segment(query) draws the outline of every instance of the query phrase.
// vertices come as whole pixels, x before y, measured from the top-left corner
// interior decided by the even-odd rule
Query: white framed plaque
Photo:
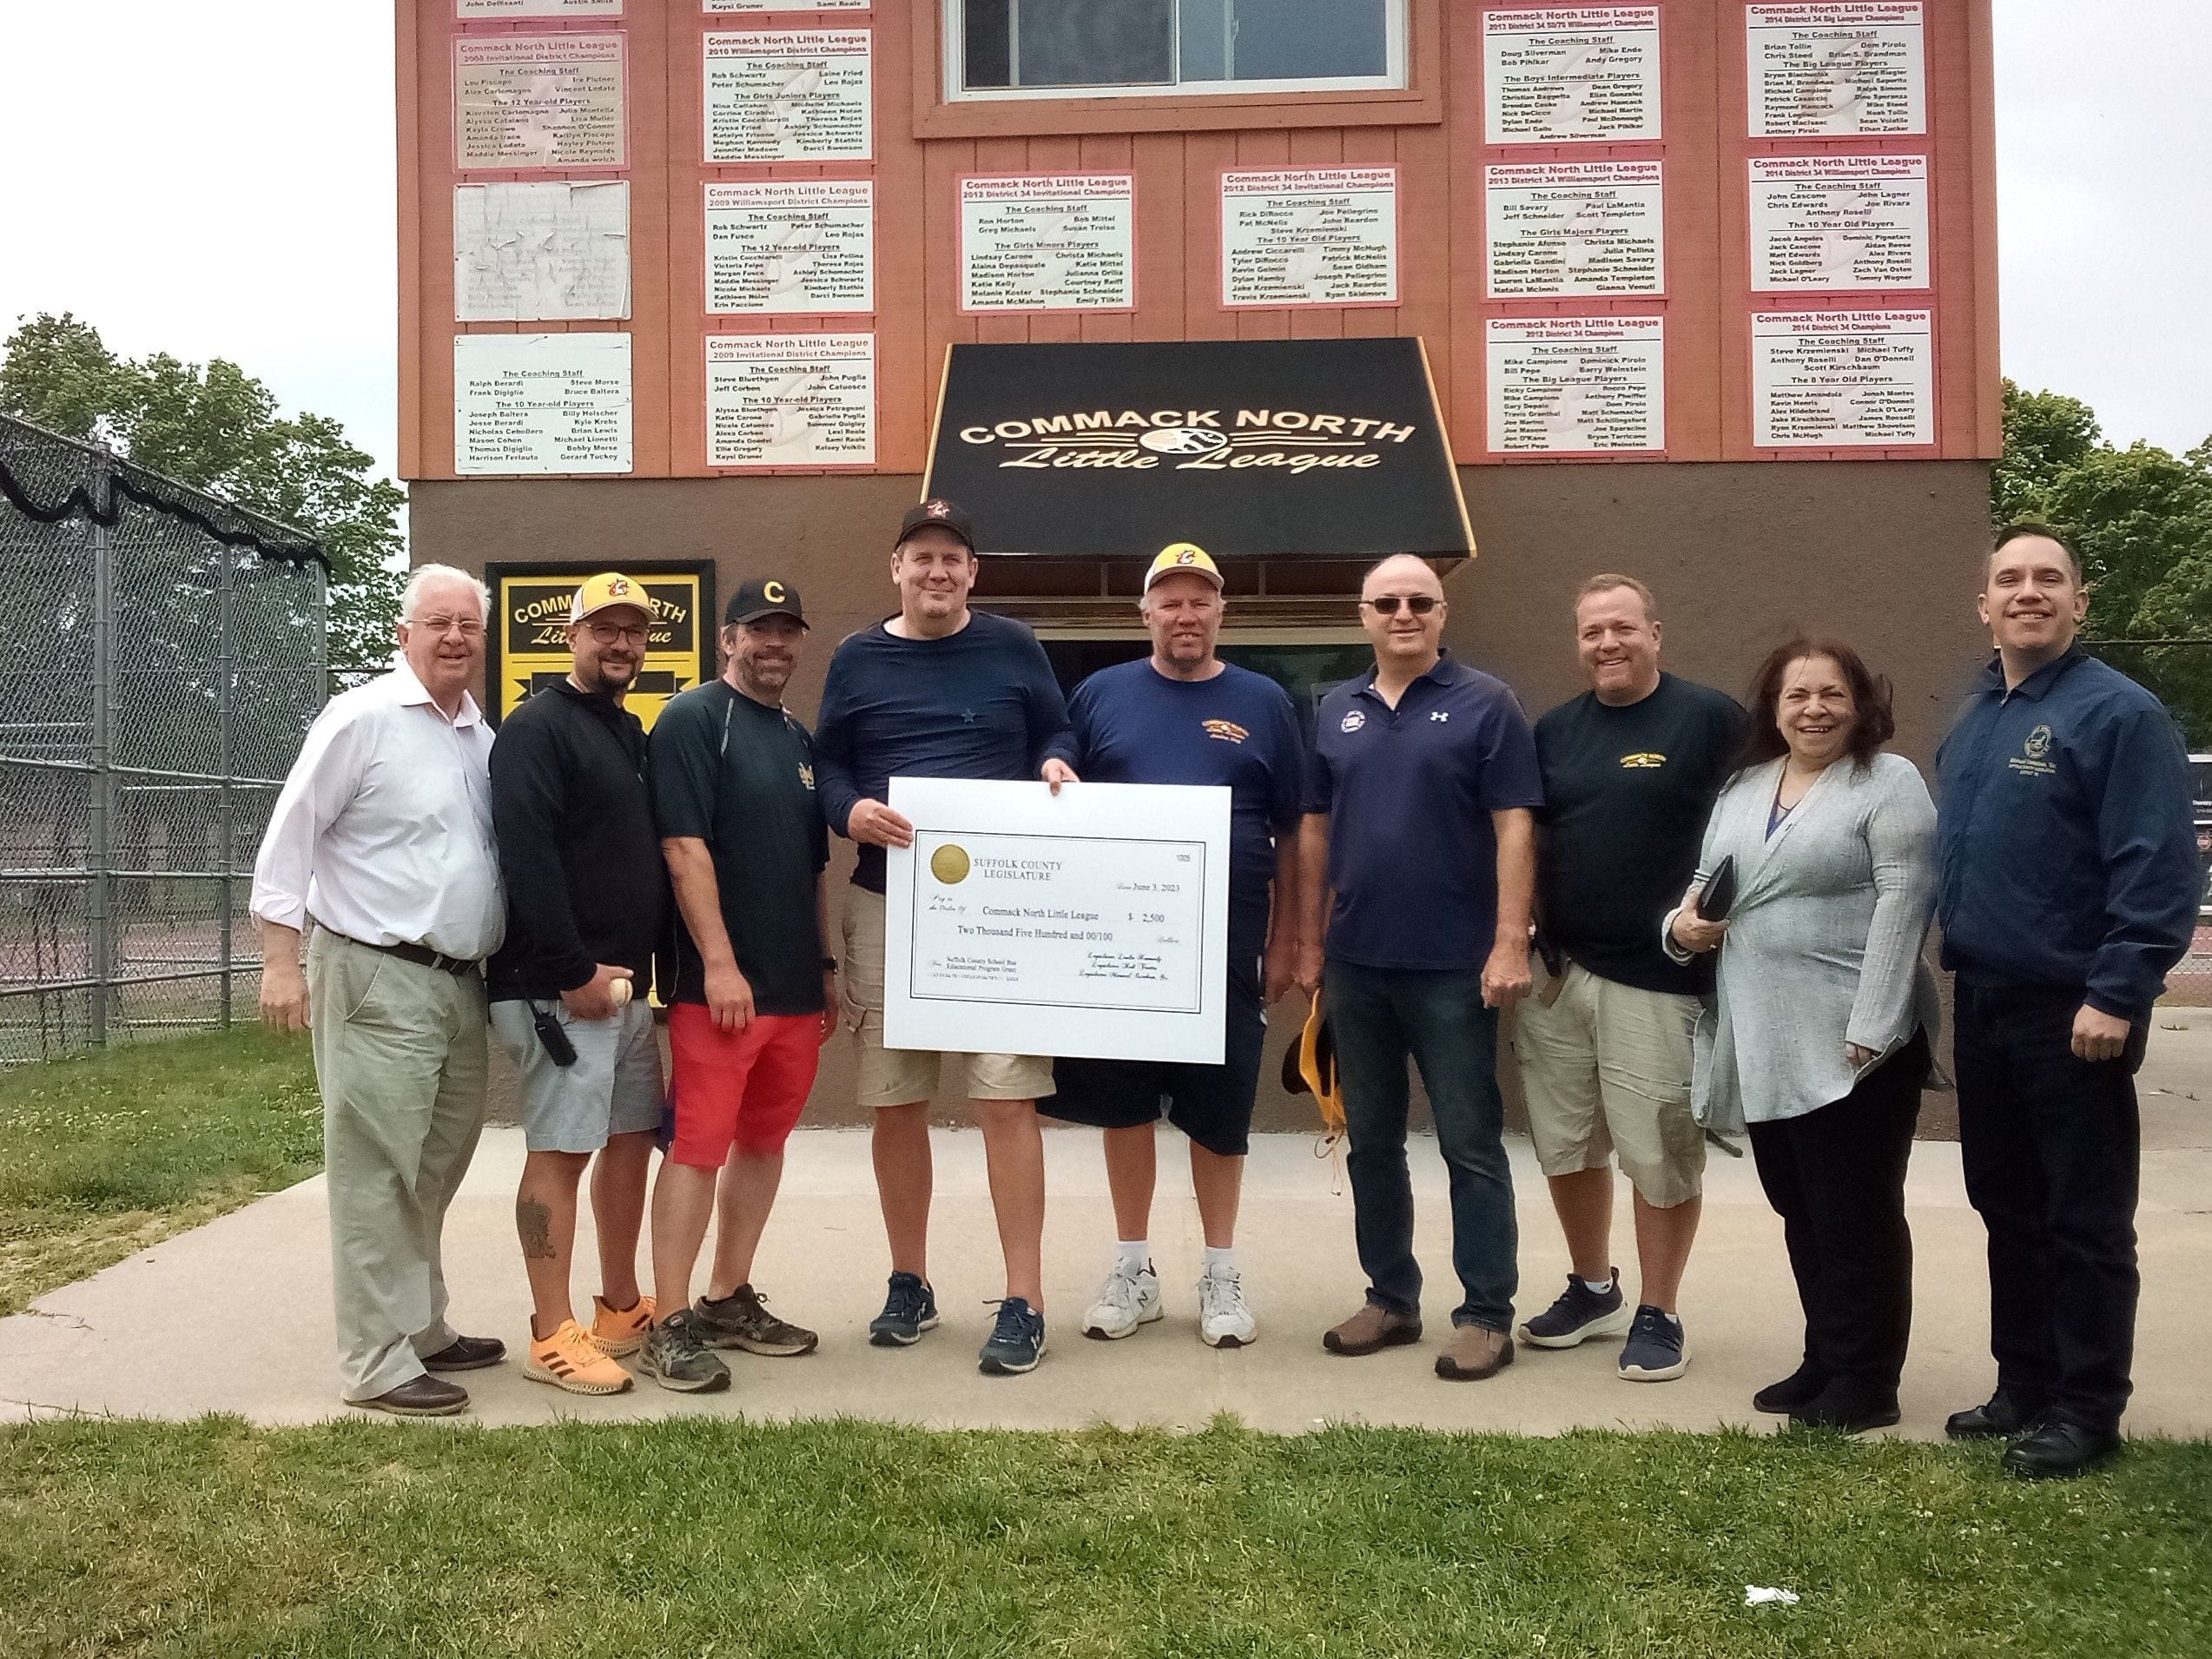
[[[489,169],[619,168],[626,163],[625,36],[618,33],[571,33],[542,36],[466,36],[454,40],[454,163],[457,170]]]
[[[458,185],[454,190],[455,316],[458,321],[564,321],[624,319],[630,315],[629,182],[613,179],[512,182]]]
[[[1225,308],[1313,305],[1393,305],[1398,302],[1397,169],[1390,167],[1224,171],[1221,176],[1220,231],[1221,302]]]
[[[554,18],[577,17],[621,17],[624,11],[624,0],[456,0],[456,17],[462,20],[491,20]]]
[[[707,462],[712,467],[753,468],[867,466],[875,462],[875,343],[872,333],[717,334],[705,340],[707,380]]]
[[[1831,0],[1826,3],[1753,3],[1745,10],[1748,135],[1758,137],[1884,135],[1926,133],[1926,63],[1921,0]]]
[[[1930,287],[1931,255],[1927,156],[1922,155],[1825,155],[1750,157],[1748,203],[1753,288],[1756,291],[1912,289]]]
[[[1934,443],[1932,312],[1885,309],[1754,313],[1751,319],[1753,442],[1759,447],[1911,447]]]
[[[872,52],[869,30],[749,31],[703,36],[703,159],[709,163],[864,162],[872,156]]]
[[[461,475],[623,473],[631,469],[631,337],[624,332],[459,334],[454,340],[454,471]]]
[[[884,1013],[887,1047],[1221,1064],[1225,1054],[1230,796],[1228,788],[1078,783],[1053,793],[1045,783],[892,777],[888,803],[914,823],[914,845],[887,854]]]
[[[1484,142],[1494,145],[1646,142],[1661,138],[1661,7],[1657,5],[1522,7],[1482,13]]]
[[[1489,318],[1486,323],[1486,379],[1489,448],[1496,453],[1564,455],[1662,451],[1665,445],[1664,318],[1655,315]]]
[[[970,313],[1021,311],[1114,311],[1135,308],[1134,176],[1126,173],[1046,175],[965,175],[959,180],[960,309]]]
[[[749,314],[864,313],[873,312],[874,181],[815,179],[710,182],[704,185],[705,311],[713,314]]]
[[[1494,164],[1484,168],[1487,284],[1492,297],[1658,296],[1665,292],[1662,163],[1652,161]]]

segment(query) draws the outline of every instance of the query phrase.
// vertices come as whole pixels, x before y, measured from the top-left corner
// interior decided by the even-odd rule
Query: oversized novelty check
[[[1230,792],[1226,788],[1073,783],[1054,796],[1044,783],[892,777],[888,803],[915,826],[912,849],[889,852],[887,867],[885,1040],[888,1048],[1221,1063],[1224,1054]]]

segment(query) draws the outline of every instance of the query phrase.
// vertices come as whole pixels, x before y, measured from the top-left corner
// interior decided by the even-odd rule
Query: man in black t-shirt
[[[1543,715],[1534,730],[1544,794],[1538,845],[1538,986],[1519,1008],[1515,1040],[1535,1148],[1569,1247],[1574,1271],[1557,1301],[1519,1328],[1521,1341],[1536,1348],[1569,1348],[1593,1336],[1627,1333],[1618,1366],[1623,1380],[1664,1381],[1682,1374],[1688,1357],[1675,1299],[1700,1215],[1704,1140],[1691,1107],[1692,1038],[1701,996],[1712,993],[1711,956],[1679,967],[1661,949],[1660,924],[1694,874],[1708,813],[1739,744],[1742,711],[1727,695],[1661,672],[1661,627],[1651,591],[1632,577],[1604,573],[1584,583],[1575,606],[1578,655],[1593,689]],[[1641,1303],[1628,1305],[1608,1257],[1614,1154],[1634,1186]]]
[[[780,701],[807,630],[796,588],[773,578],[742,584],[724,614],[723,676],[673,698],[660,713],[650,744],[655,814],[679,910],[659,978],[668,997],[675,1127],[653,1194],[652,1237],[658,1316],[640,1363],[667,1388],[694,1392],[727,1388],[730,1378],[715,1347],[785,1358],[811,1352],[817,1336],[768,1314],[750,1282],[752,1259],[780,1183],[785,1145],[815,1080],[820,1047],[835,1028],[834,961],[826,955],[823,876],[828,831],[816,795],[811,737]],[[691,1273],[716,1199],[720,1170],[720,1222],[707,1296],[691,1304]]]

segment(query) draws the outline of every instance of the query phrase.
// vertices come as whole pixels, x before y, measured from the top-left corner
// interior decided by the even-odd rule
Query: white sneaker
[[[1118,1339],[1133,1334],[1141,1324],[1159,1321],[1163,1316],[1163,1298],[1157,1272],[1149,1262],[1142,1270],[1132,1274],[1118,1264],[1104,1282],[1084,1319],[1083,1335],[1097,1339]]]
[[[1203,1341],[1213,1347],[1241,1347],[1256,1340],[1256,1321],[1245,1301],[1241,1276],[1234,1268],[1208,1269],[1198,1280],[1199,1333]]]

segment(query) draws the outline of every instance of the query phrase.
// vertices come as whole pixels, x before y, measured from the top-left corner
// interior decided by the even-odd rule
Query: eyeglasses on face
[[[1403,606],[1416,616],[1428,615],[1439,602],[1435,596],[1422,594],[1410,595],[1383,595],[1370,598],[1362,598],[1358,604],[1371,608],[1381,616],[1396,616]]]
[[[611,644],[619,642],[638,644],[645,643],[650,636],[647,625],[619,625],[604,622],[595,622],[590,625],[589,631],[593,639],[602,644]]]
[[[436,634],[457,633],[465,638],[477,638],[485,632],[485,624],[479,618],[437,614],[408,619],[411,626],[422,629]]]

